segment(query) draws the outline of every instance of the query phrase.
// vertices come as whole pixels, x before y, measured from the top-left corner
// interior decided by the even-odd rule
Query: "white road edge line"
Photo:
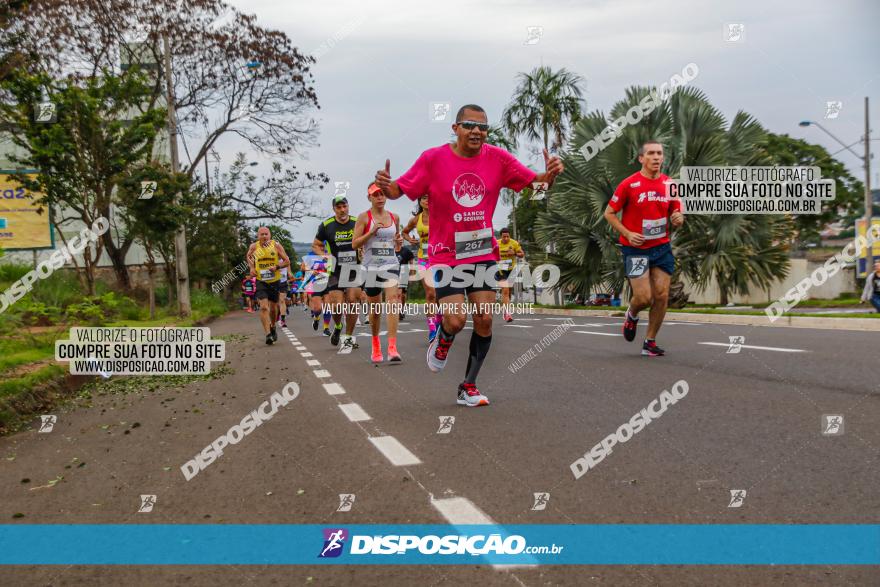
[[[763,350],[779,352],[799,353],[800,352],[810,352],[802,349],[798,349],[775,347],[770,347],[749,345],[741,344],[743,345],[736,345],[748,349]],[[704,342],[700,342],[697,344],[726,347],[730,347],[731,343]]]
[[[355,422],[371,420],[370,416],[356,403],[349,403],[347,404],[339,404],[339,407],[345,415],[350,421]]]
[[[394,466],[406,466],[410,465],[421,464],[421,461],[395,438],[391,436],[382,436],[378,437],[370,437],[369,440]]]

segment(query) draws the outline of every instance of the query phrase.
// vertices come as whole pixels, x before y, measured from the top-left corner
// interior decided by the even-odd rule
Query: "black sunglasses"
[[[472,130],[476,127],[483,132],[487,132],[490,125],[486,123],[481,123],[469,121],[465,121],[458,123],[461,126],[466,130]]]

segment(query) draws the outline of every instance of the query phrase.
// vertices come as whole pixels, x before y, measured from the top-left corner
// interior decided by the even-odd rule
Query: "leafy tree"
[[[57,76],[72,74],[87,78],[119,67],[119,60],[145,63],[160,75],[153,76],[148,109],[164,102],[165,89],[163,44],[167,39],[172,63],[175,109],[181,132],[191,145],[185,170],[191,177],[220,137],[230,132],[244,139],[257,151],[280,159],[293,159],[315,143],[318,128],[310,113],[319,107],[310,69],[315,59],[300,52],[283,32],[260,27],[255,16],[243,14],[221,0],[32,0],[26,23],[21,26],[20,50],[32,56],[31,68],[48,71]]]
[[[113,263],[120,286],[129,291],[131,285],[124,259],[135,238],[115,221],[110,206],[115,203],[115,190],[132,169],[150,159],[158,133],[165,126],[165,112],[159,108],[137,112],[149,90],[147,77],[134,73],[119,78],[110,71],[102,71],[100,76],[81,79],[71,78],[56,81],[43,74],[13,73],[0,83],[1,87],[14,97],[14,102],[0,102],[0,117],[11,131],[11,139],[26,155],[10,157],[18,165],[39,170],[34,179],[19,174],[13,177],[29,190],[46,194],[40,202],[55,213],[54,223],[61,228],[75,220],[90,226],[101,216],[115,224],[96,244],[96,257],[91,258],[88,248],[84,252],[86,282],[90,293],[94,293],[94,265],[104,250]],[[35,110],[44,93],[57,108],[57,121],[50,123],[37,122]]]
[[[833,201],[822,200],[822,213],[818,215],[799,215],[794,218],[795,231],[792,236],[796,247],[801,248],[808,243],[819,243],[821,229],[829,223],[842,218],[848,219],[847,225],[853,224],[854,219],[864,215],[864,185],[850,174],[842,163],[831,155],[824,147],[784,135],[768,133],[765,149],[773,164],[784,166],[816,166],[820,168],[822,177],[834,179],[836,184],[836,197]]]
[[[150,317],[155,318],[155,299],[157,259],[155,253],[161,250],[166,269],[166,277],[171,277],[172,273],[169,263],[174,246],[173,240],[176,232],[180,225],[190,214],[185,204],[193,199],[188,196],[190,182],[188,177],[181,173],[175,175],[165,166],[155,161],[145,165],[141,165],[129,171],[126,177],[120,181],[117,192],[120,213],[119,217],[127,228],[127,237],[138,241],[143,245],[147,258],[146,265],[149,281],[148,293]],[[151,199],[141,199],[142,182],[156,182],[157,188]],[[175,201],[177,194],[185,194],[179,201]],[[169,280],[169,285],[173,286],[173,280]],[[169,291],[175,288],[169,286]]]
[[[770,161],[763,148],[766,133],[757,121],[745,112],[738,112],[729,124],[703,93],[693,87],[679,90],[637,124],[625,127],[615,141],[587,161],[579,151],[581,147],[648,94],[652,88],[632,87],[627,90],[623,99],[615,104],[607,118],[600,112],[592,112],[576,123],[569,148],[564,155],[565,169],[550,192],[548,211],[539,213],[535,233],[539,243],[557,242],[559,253],[551,257],[561,270],[561,286],[585,295],[598,286],[621,292],[625,280],[617,236],[603,218],[603,213],[616,187],[622,179],[639,170],[638,149],[647,139],[657,139],[664,145],[665,159],[663,173],[676,178],[682,166],[765,165]],[[744,216],[725,215],[709,216],[689,215],[683,228],[672,234],[680,272],[699,288],[704,288],[711,282],[718,282],[723,304],[731,293],[746,293],[750,285],[768,287],[773,280],[784,277],[788,270],[786,237],[791,231],[791,223],[783,217],[762,215]]]

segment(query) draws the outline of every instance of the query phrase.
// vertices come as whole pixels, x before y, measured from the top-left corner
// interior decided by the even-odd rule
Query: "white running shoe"
[[[460,383],[458,390],[458,395],[457,404],[469,407],[475,407],[487,405],[490,403],[487,397],[479,392],[474,384],[470,383]]]

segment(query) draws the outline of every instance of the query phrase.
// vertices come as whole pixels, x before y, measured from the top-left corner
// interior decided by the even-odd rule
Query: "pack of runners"
[[[241,282],[246,306],[250,295],[258,302],[267,345],[276,341],[275,322],[286,327],[286,295],[310,312],[314,331],[324,322],[323,332],[340,354],[349,354],[358,347],[355,331],[360,321],[357,308],[366,301],[371,340],[371,363],[403,361],[397,342],[398,323],[404,316],[399,307],[410,279],[423,282],[427,307],[442,306],[444,313],[427,312],[428,344],[425,357],[429,371],[443,371],[452,348],[470,316],[474,326],[468,343],[466,368],[456,390],[457,404],[470,407],[489,405],[489,399],[477,387],[477,378],[491,348],[493,316],[475,309],[492,305],[499,288],[502,304],[509,304],[513,272],[525,256],[522,246],[503,227],[497,237],[491,224],[501,189],[519,191],[537,182],[551,187],[564,168],[562,161],[544,150],[545,171],[539,173],[529,169],[507,151],[487,143],[488,122],[485,110],[473,103],[460,108],[452,127],[456,141],[424,151],[410,168],[394,180],[389,159],[366,190],[369,208],[352,218],[347,195],[333,197],[333,215],[320,224],[311,247],[295,274],[289,272],[289,257],[264,226],[258,230],[258,241],[247,251],[251,275]],[[668,233],[684,224],[680,203],[668,196],[661,143],[647,140],[639,149],[640,170],[620,182],[605,210],[604,218],[618,232],[625,271],[633,294],[622,325],[625,340],[634,340],[641,311],[650,307],[647,331],[641,354],[654,357],[665,354],[655,341],[663,320],[674,262]],[[399,216],[386,209],[387,202],[405,196],[416,202],[416,210],[403,228]],[[386,335],[385,353],[380,336],[384,316]],[[404,243],[417,247],[415,255]],[[505,310],[504,321],[514,320]]]

